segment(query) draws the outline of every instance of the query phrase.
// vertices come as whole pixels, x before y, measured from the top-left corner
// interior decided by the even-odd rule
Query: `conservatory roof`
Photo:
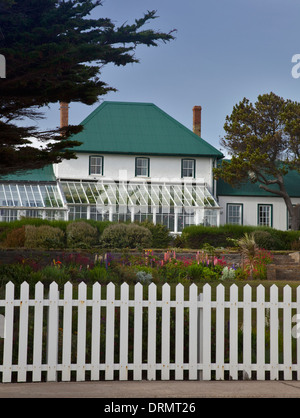
[[[180,184],[164,183],[124,182],[107,182],[103,181],[95,182],[74,182],[68,181],[60,183],[68,205],[73,204],[90,204],[98,206],[103,209],[116,205],[119,206],[139,207],[143,206],[160,207],[198,207],[214,209],[219,209],[219,206],[207,188],[205,184]]]
[[[64,199],[58,185],[56,184],[40,184],[18,183],[4,183],[0,185],[0,207],[26,208],[67,209],[64,203]]]

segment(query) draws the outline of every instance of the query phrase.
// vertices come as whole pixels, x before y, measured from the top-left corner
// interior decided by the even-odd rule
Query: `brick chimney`
[[[201,137],[201,115],[202,107],[200,106],[194,106],[193,109],[193,132],[200,137]]]
[[[60,126],[61,128],[65,127],[69,125],[69,104],[65,102],[60,102]]]

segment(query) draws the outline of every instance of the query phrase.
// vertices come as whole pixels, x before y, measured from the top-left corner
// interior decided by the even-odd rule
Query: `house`
[[[233,187],[226,183],[222,180],[218,180],[217,185],[218,204],[222,207],[220,214],[220,224],[231,224],[259,226],[266,226],[281,230],[287,230],[291,228],[291,220],[289,215],[283,198],[264,190],[256,183],[247,182],[243,183],[238,187]],[[300,204],[300,174],[296,171],[290,171],[284,177],[285,186],[293,204]],[[274,185],[269,187],[275,190],[278,186]]]
[[[213,169],[223,157],[222,153],[201,138],[201,106],[193,107],[193,131],[188,129],[152,103],[120,102],[105,101],[99,106],[82,122],[84,129],[73,138],[82,143],[75,149],[77,159],[65,160],[58,164],[28,173],[3,177],[0,183],[0,220],[7,221],[18,219],[23,216],[65,220],[86,219],[118,221],[149,221],[166,225],[172,233],[180,233],[185,226],[195,224],[216,226],[227,223],[234,224],[268,226],[283,230],[290,229],[290,219],[283,199],[265,191],[256,184],[248,182],[234,188],[220,180],[216,182],[213,177]],[[287,189],[295,204],[300,203],[299,172],[291,171],[284,177]],[[61,102],[60,113],[62,127],[68,125],[69,105]]]
[[[16,182],[26,191],[40,189],[40,184],[52,186],[54,195],[59,197],[57,206],[50,209],[52,198],[34,201],[32,195],[26,200],[0,198],[2,220],[8,219],[5,211],[13,211],[13,219],[21,216],[58,217],[71,220],[78,219],[87,219],[121,221],[142,221],[147,219],[155,223],[162,223],[175,233],[181,232],[186,225],[194,224],[219,225],[220,219],[220,208],[216,199],[216,183],[213,177],[212,169],[224,155],[201,138],[201,106],[195,106],[193,110],[194,133],[151,103],[104,102],[82,122],[85,129],[74,137],[82,144],[75,149],[78,158],[74,160],[65,160],[59,164],[45,168],[43,173],[39,170],[18,176],[16,181],[12,175],[1,184],[5,191],[5,181],[8,189]],[[61,126],[66,126],[68,122],[68,106],[61,103]],[[41,177],[44,172],[49,173],[47,178]],[[35,213],[29,207],[37,208]]]

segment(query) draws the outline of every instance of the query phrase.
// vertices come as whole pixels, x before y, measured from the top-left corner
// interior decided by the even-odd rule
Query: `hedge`
[[[254,232],[259,246],[268,250],[285,250],[300,249],[300,231],[282,231],[267,227],[259,227],[235,225],[225,225],[217,227],[207,227],[199,225],[194,227],[195,225],[184,228],[182,235],[182,239],[186,248],[197,249],[202,248],[205,244],[209,244],[215,247],[230,247],[234,246],[234,241],[242,237],[246,233],[250,234],[250,233]]]

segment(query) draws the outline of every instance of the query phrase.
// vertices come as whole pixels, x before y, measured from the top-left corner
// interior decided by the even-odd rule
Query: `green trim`
[[[135,157],[135,177],[150,177],[150,158],[148,157],[142,156],[138,156],[140,157]],[[148,161],[147,168],[147,176],[142,175],[138,175],[137,172],[137,160],[140,159],[144,159]]]
[[[104,168],[104,157],[102,155],[94,154],[95,155],[90,155],[89,158],[89,175],[99,175],[103,176]],[[101,172],[100,174],[92,173],[91,172],[91,158],[93,158],[94,157],[100,158],[102,159],[101,168]]]
[[[273,204],[265,203],[260,203],[262,204],[257,204],[257,225],[260,226],[268,226],[273,227]],[[270,218],[271,224],[269,225],[260,225],[259,220],[259,210],[260,206],[269,206],[271,209],[270,213],[270,217],[271,219]]]
[[[193,177],[195,180],[196,175],[195,177],[196,171],[196,160],[192,158],[182,158],[181,161],[181,178],[187,178],[191,178],[189,175],[188,177],[186,176],[184,177],[183,174],[183,161],[193,161],[194,163],[193,171],[193,175],[192,179]]]
[[[243,225],[244,209],[244,204],[242,203],[236,203],[230,202],[232,203],[227,203],[226,208],[226,224],[229,224],[228,215],[228,207],[231,205],[240,206],[241,208],[241,223],[238,225]]]

